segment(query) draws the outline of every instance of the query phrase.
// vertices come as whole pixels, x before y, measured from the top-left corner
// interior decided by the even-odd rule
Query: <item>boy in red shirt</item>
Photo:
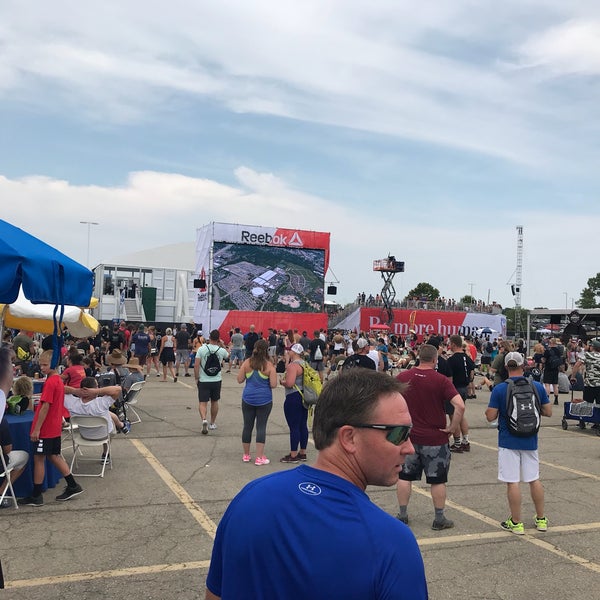
[[[55,370],[51,369],[52,351],[46,351],[41,354],[39,361],[41,372],[47,376],[39,403],[35,412],[30,435],[34,457],[34,483],[32,496],[18,500],[19,504],[24,505],[39,506],[43,505],[42,489],[45,472],[45,457],[49,459],[65,478],[67,485],[63,493],[56,497],[56,501],[65,501],[81,493],[83,489],[75,480],[68,465],[61,454],[61,443],[62,421],[64,409],[64,385],[62,380]]]

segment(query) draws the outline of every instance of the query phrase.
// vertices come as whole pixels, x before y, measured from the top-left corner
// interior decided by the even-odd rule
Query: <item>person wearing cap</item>
[[[370,350],[369,342],[363,336],[352,342],[353,350],[353,354],[344,360],[342,367],[342,371],[346,371],[353,368],[360,367],[374,370],[378,370],[375,361],[367,355]]]
[[[289,359],[285,372],[279,382],[285,389],[284,413],[290,432],[290,453],[279,460],[283,463],[296,463],[307,460],[306,450],[308,443],[308,410],[303,406],[300,390],[303,385],[304,347],[299,343],[294,343],[288,351]]]
[[[510,517],[501,523],[502,527],[516,534],[524,534],[524,526],[521,513],[521,499],[520,480],[529,483],[531,497],[536,510],[535,523],[537,531],[547,531],[548,521],[544,513],[544,489],[539,477],[538,434],[527,437],[518,437],[512,434],[507,425],[507,382],[502,382],[493,388],[485,415],[488,422],[498,421],[498,479],[506,483],[509,508],[511,512]],[[516,379],[523,376],[524,356],[518,352],[506,353],[505,364],[510,379]],[[533,381],[529,383],[536,388],[541,406],[541,415],[549,418],[552,414],[552,408],[545,389],[541,383]]]
[[[584,351],[582,357],[579,357],[573,367],[570,377],[572,383],[576,382],[579,371],[583,368],[585,369],[583,380],[584,385],[583,392],[583,400],[586,402],[600,404],[600,340],[594,338],[588,345],[588,350]],[[594,424],[592,428],[598,428],[598,424]]]

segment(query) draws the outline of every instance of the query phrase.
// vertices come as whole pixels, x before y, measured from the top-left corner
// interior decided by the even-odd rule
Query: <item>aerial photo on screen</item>
[[[213,309],[224,310],[302,312],[321,312],[323,308],[325,251],[321,249],[290,248],[219,242],[214,242],[213,251],[213,279],[212,283]]]

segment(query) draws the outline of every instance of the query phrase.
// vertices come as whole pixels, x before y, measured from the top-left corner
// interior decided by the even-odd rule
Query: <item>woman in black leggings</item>
[[[242,398],[243,429],[242,433],[243,462],[251,462],[250,447],[252,432],[256,422],[256,452],[255,465],[260,466],[270,464],[269,460],[264,454],[267,421],[272,409],[272,389],[277,386],[277,375],[274,367],[268,356],[268,345],[266,340],[260,338],[254,345],[252,356],[242,363],[237,378],[238,383],[245,383]]]

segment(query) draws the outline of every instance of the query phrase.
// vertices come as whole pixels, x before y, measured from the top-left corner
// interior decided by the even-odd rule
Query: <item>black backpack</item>
[[[218,355],[219,348],[214,352],[209,351],[203,366],[203,369],[206,374],[211,377],[216,376],[221,370],[221,361]]]
[[[515,379],[510,379],[506,380],[507,386],[506,401],[507,425],[509,432],[516,437],[530,437],[536,435],[540,428],[541,414],[541,404],[536,387],[525,377],[520,377]]]
[[[557,350],[550,349],[547,364],[550,369],[558,369],[564,362],[561,354]]]

